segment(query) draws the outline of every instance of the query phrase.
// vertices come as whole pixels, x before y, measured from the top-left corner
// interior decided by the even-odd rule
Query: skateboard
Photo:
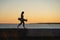
[[[27,21],[27,19],[18,18],[18,20],[23,21],[21,20],[26,21]]]

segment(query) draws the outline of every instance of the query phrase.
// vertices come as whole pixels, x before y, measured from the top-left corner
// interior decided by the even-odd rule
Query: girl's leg
[[[19,28],[19,26],[23,23],[21,22],[22,23],[18,24],[17,28]]]
[[[23,26],[25,30],[25,23],[23,21]]]

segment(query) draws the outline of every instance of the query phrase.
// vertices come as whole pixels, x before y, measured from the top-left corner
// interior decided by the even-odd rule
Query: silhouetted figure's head
[[[24,14],[24,11],[22,11],[22,14]]]

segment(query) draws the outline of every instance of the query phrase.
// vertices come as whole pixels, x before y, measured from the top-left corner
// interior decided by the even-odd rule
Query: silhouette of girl
[[[24,12],[25,11],[22,11],[21,16],[22,17],[17,19],[22,22],[18,24],[17,28],[19,28],[19,27],[22,23],[24,28],[25,28],[25,23],[23,22],[28,20],[24,19],[24,14],[23,16]]]

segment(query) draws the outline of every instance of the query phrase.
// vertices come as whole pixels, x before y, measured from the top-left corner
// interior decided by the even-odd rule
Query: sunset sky
[[[59,22],[60,24],[60,0],[0,0],[0,23],[19,23],[18,18],[19,17],[20,17],[21,12],[24,11],[24,15],[25,19],[28,19],[28,22],[26,23],[48,23],[53,22],[51,23],[55,22]]]

